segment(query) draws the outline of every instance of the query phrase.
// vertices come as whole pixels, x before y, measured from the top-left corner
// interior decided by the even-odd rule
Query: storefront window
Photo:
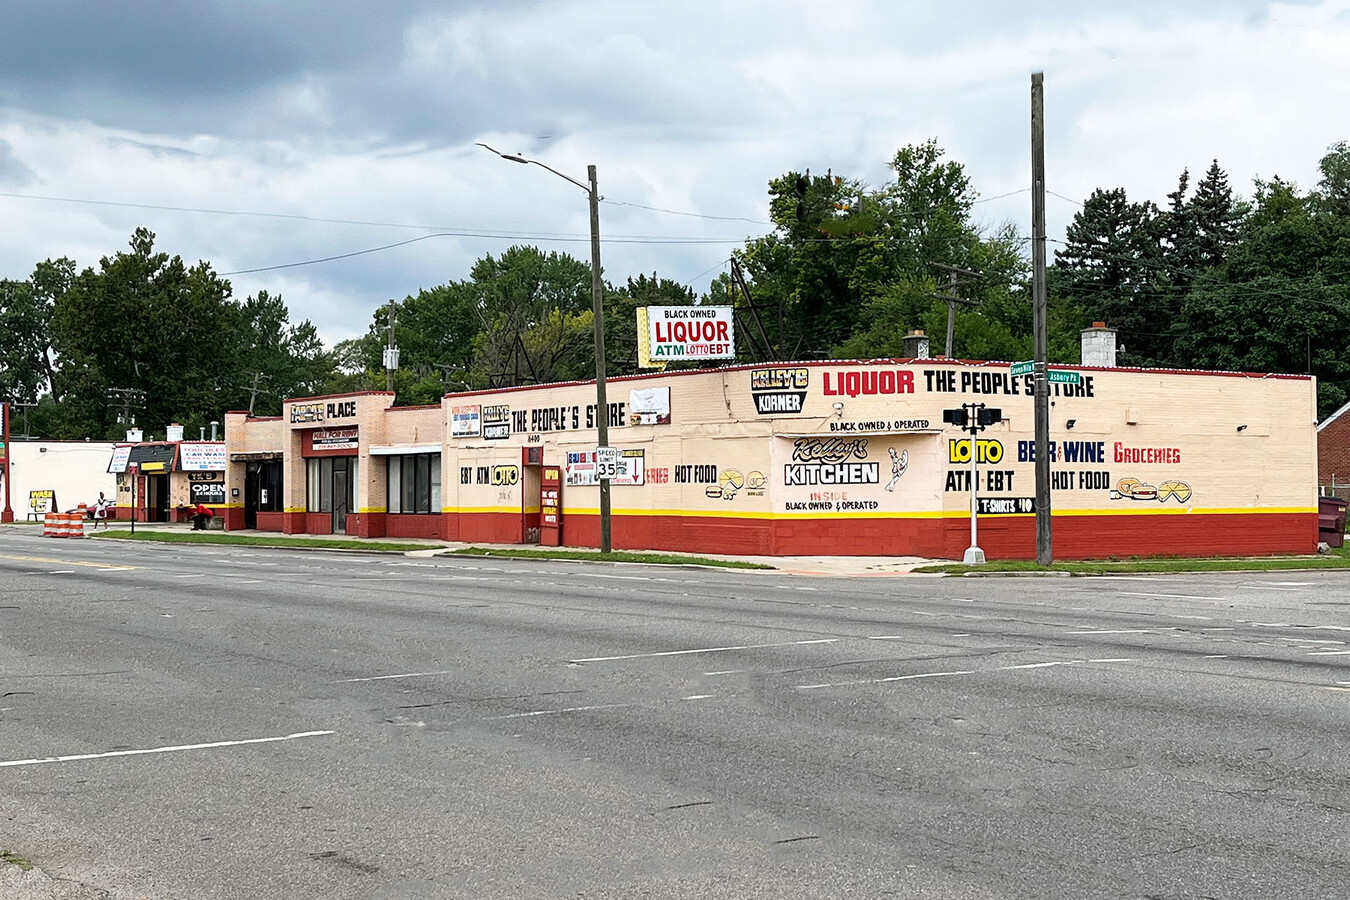
[[[259,493],[258,510],[265,512],[282,512],[284,508],[282,493],[283,483],[282,477],[283,467],[281,460],[268,460],[258,464],[258,479]]]
[[[345,507],[349,511],[355,508],[357,473],[357,459],[352,457],[326,457],[307,459],[307,511],[312,512],[332,512],[334,504],[335,469],[344,477],[339,481],[346,489]]]
[[[388,512],[425,514],[440,513],[441,498],[441,458],[439,453],[387,457],[388,471]]]

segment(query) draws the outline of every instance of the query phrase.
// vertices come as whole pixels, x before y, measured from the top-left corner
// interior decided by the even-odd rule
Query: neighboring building
[[[1348,403],[1317,425],[1318,481],[1323,495],[1350,499],[1350,403]]]
[[[101,491],[110,499],[115,498],[116,481],[107,471],[107,463],[113,444],[109,442],[21,440],[10,442],[12,491],[9,497],[16,522],[31,519],[41,520],[44,511],[73,511],[82,503],[92,507]]]
[[[224,475],[226,454],[224,441],[174,441],[121,443],[114,445],[103,461],[105,470],[116,475],[116,518],[148,522],[187,521],[189,507],[200,501],[218,513],[226,507]]]
[[[626,377],[609,381],[610,444],[622,450],[623,475],[612,483],[614,548],[781,555],[907,555],[960,558],[969,543],[969,436],[943,423],[943,410],[975,401],[1001,407],[1004,420],[978,436],[979,542],[990,558],[1034,558],[1034,433],[1030,376],[1011,376],[1009,364],[922,359],[756,365]],[[226,527],[306,533],[435,537],[451,540],[596,546],[599,540],[594,384],[572,383],[449,395],[438,406],[398,408],[386,392],[286,400],[281,418],[226,414]],[[1303,376],[1051,366],[1079,384],[1051,384],[1052,493],[1055,555],[1062,558],[1314,552],[1317,541],[1315,382]]]

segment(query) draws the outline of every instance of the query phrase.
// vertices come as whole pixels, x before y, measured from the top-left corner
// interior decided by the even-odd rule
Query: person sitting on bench
[[[213,515],[212,511],[201,503],[199,502],[193,507],[191,516],[193,524],[192,530],[205,530]]]

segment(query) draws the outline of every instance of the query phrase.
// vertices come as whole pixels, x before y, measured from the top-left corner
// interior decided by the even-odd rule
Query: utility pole
[[[132,388],[108,388],[108,393],[111,406],[119,410],[118,419],[118,424],[136,424],[135,415],[130,411],[143,408],[146,395],[144,391]]]
[[[608,448],[608,409],[606,387],[606,366],[603,313],[603,286],[601,269],[597,172],[596,165],[588,165],[589,199],[592,263],[592,286],[596,379],[597,411],[597,436],[598,446]],[[600,551],[604,554],[611,553],[611,485],[609,477],[602,477],[599,482],[600,500]]]
[[[1048,566],[1053,560],[1052,547],[1049,442],[1049,395],[1047,378],[1048,346],[1046,257],[1044,122],[1043,72],[1034,72],[1031,82],[1032,178],[1032,219],[1034,370],[1035,508],[1036,536],[1036,560],[1039,565]]]
[[[270,376],[260,372],[254,374],[252,385],[249,389],[250,393],[250,401],[248,409],[248,413],[251,417],[254,413],[255,402],[257,394],[263,390],[259,384],[259,379],[266,379],[270,380]]]
[[[383,359],[386,370],[386,380],[387,392],[395,393],[395,373],[398,368],[398,351],[394,342],[394,330],[396,314],[395,300],[391,298],[388,303],[387,332],[387,341]]]
[[[956,305],[961,304],[973,306],[979,305],[979,301],[960,297],[956,289],[964,283],[959,279],[978,279],[983,277],[983,273],[942,264],[930,263],[933,267],[949,272],[946,294],[930,293],[930,297],[947,301],[948,305],[948,312],[945,349],[945,356],[949,359],[953,358],[954,328]]]

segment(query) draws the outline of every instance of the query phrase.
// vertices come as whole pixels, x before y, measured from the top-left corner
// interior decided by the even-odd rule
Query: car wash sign
[[[729,307],[681,306],[677,307],[648,307],[647,314],[650,357],[653,361],[719,359],[731,359],[735,358],[733,309]]]

